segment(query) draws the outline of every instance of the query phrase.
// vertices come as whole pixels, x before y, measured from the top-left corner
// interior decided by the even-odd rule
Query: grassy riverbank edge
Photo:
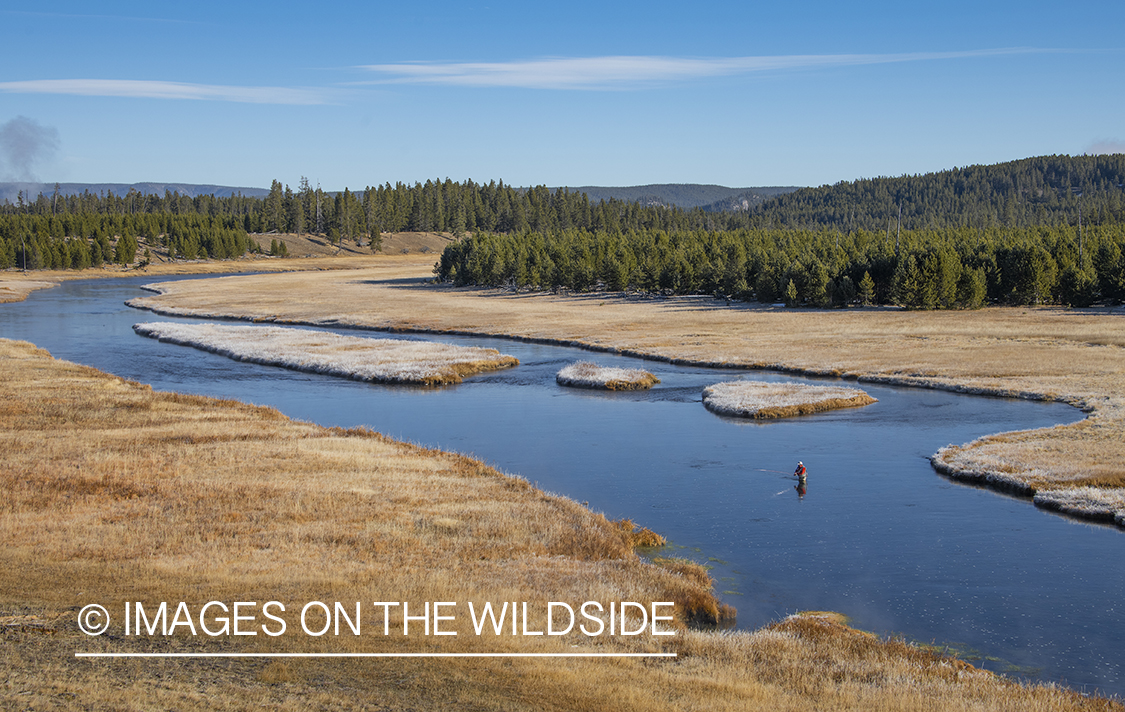
[[[1121,442],[1125,440],[1125,401],[1096,382],[1094,392],[1076,393],[1057,388],[1039,378],[1039,389],[1024,387],[1018,378],[968,378],[931,369],[929,373],[897,369],[891,356],[888,368],[824,365],[813,363],[796,364],[780,360],[720,359],[669,355],[652,348],[604,344],[591,339],[521,334],[515,329],[462,328],[413,324],[393,315],[380,314],[381,324],[366,323],[363,317],[321,319],[258,311],[251,305],[241,306],[242,311],[177,306],[144,297],[129,301],[130,306],[172,316],[186,316],[403,333],[468,335],[572,347],[674,364],[714,368],[768,370],[796,375],[951,391],[964,394],[1062,402],[1084,410],[1089,416],[1077,426],[1089,438],[1092,432],[1098,439],[1090,453],[1091,443],[1070,443],[1070,450],[1044,466],[1039,461],[1042,454],[1056,451],[1059,428],[1028,432],[1053,442],[1041,446],[1026,438],[1020,452],[1007,445],[1015,433],[998,433],[962,446],[943,447],[931,459],[940,474],[1028,497],[1035,505],[1080,519],[1125,525],[1125,515],[1120,495],[1125,489],[1125,470],[1120,467]],[[1070,506],[1067,498],[1037,496],[1053,490],[1072,490],[1092,487],[1093,493],[1084,493],[1081,507]],[[149,290],[183,302],[183,293],[170,293],[164,285],[146,285]],[[466,292],[433,286],[455,296]],[[1075,439],[1073,424],[1063,438]],[[1116,449],[1111,457],[1104,457],[1106,448]],[[910,316],[926,318],[926,314],[911,312]],[[837,313],[829,312],[823,318],[832,319]],[[483,299],[504,299],[497,294]],[[491,294],[490,290],[474,290],[478,293]],[[560,299],[542,294],[545,299]]]
[[[23,707],[136,708],[142,704],[191,709],[409,707],[537,709],[899,709],[1122,710],[1118,703],[1049,685],[1022,685],[898,640],[882,640],[824,616],[795,616],[754,632],[679,630],[674,639],[607,642],[605,649],[676,652],[673,662],[516,660],[504,662],[454,660],[430,666],[390,661],[377,667],[346,661],[97,663],[74,659],[75,649],[145,651],[155,645],[142,638],[91,639],[80,634],[73,619],[83,603],[113,600],[204,600],[210,595],[248,601],[268,591],[286,601],[359,589],[423,596],[564,597],[575,593],[626,594],[711,595],[696,582],[646,563],[631,553],[633,525],[620,526],[566,498],[551,495],[463,456],[400,443],[361,429],[326,428],[291,420],[271,409],[204,397],[156,392],[146,386],[57,359],[28,343],[0,340],[4,371],[0,415],[6,498],[0,509],[1,657],[8,672],[0,690]],[[291,649],[283,639],[209,642],[180,636],[155,643],[163,651]],[[519,640],[504,645],[508,651],[557,649],[530,643]],[[493,533],[488,539],[462,535],[466,522]],[[522,521],[500,532],[488,524],[498,516]],[[263,543],[270,554],[267,567],[250,563]],[[363,640],[344,644],[349,653],[371,649]],[[407,500],[390,504],[390,492],[401,494],[408,485]],[[399,640],[393,650],[414,649]]]

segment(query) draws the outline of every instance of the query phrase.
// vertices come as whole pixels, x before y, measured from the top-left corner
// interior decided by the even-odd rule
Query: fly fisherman
[[[798,480],[798,484],[794,487],[797,491],[799,498],[803,498],[807,491],[806,483],[807,471],[803,463],[799,461],[796,469],[794,475]]]

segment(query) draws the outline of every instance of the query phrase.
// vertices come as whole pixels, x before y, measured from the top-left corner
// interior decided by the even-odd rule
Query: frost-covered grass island
[[[561,386],[609,390],[638,390],[647,389],[660,382],[654,374],[640,369],[629,369],[601,366],[592,362],[580,361],[566,366],[557,373],[556,382]]]
[[[767,419],[809,414],[840,408],[864,406],[877,401],[862,390],[838,386],[817,386],[795,383],[772,383],[752,381],[730,381],[707,386],[703,391],[703,403],[709,410],[722,415],[760,419]]]
[[[238,360],[372,382],[433,386],[460,383],[465,376],[519,365],[518,359],[493,349],[459,346],[437,342],[345,336],[327,332],[272,326],[253,326],[149,322],[133,325],[135,333],[167,342],[194,347]]]

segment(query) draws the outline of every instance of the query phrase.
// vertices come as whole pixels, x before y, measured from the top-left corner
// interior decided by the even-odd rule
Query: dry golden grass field
[[[0,340],[0,598],[0,709],[177,709],[784,710],[1122,710],[1119,704],[1048,686],[1023,686],[901,642],[879,640],[820,615],[791,619],[755,632],[704,632],[675,625],[676,636],[627,638],[475,636],[461,618],[452,624],[456,637],[381,635],[381,625],[356,635],[253,637],[172,635],[126,636],[119,620],[100,638],[87,637],[77,629],[77,610],[96,602],[118,615],[126,601],[186,603],[195,612],[207,601],[288,601],[285,617],[295,629],[296,606],[308,601],[674,601],[681,622],[691,610],[703,617],[719,614],[705,570],[673,561],[664,567],[644,562],[632,550],[639,536],[631,522],[614,523],[570,500],[550,495],[465,457],[398,443],[366,431],[331,429],[289,420],[272,409],[164,392],[53,358],[30,344]],[[659,651],[677,653],[677,658],[579,659],[523,658],[443,659],[76,659],[74,652],[470,652]]]
[[[1036,491],[1094,492],[1093,509],[1075,513],[1125,523],[1121,494],[1125,485],[1125,309],[991,308],[974,311],[903,311],[883,309],[809,310],[730,304],[705,297],[647,298],[600,294],[525,294],[430,285],[432,260],[406,257],[362,270],[239,277],[164,285],[162,295],[134,300],[135,304],[162,312],[310,324],[329,323],[384,329],[487,334],[562,343],[682,362],[770,369],[987,394],[1060,400],[1091,411],[1088,418],[1076,424],[1018,434],[997,435],[943,450],[934,463],[946,473],[1030,494]]]

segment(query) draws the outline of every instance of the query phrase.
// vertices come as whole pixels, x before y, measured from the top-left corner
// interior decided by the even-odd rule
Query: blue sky
[[[481,3],[144,3],[138,2],[50,3],[0,11],[4,37],[0,67],[0,180],[35,179],[47,182],[183,182],[265,187],[275,178],[295,187],[302,175],[330,189],[441,178],[505,181],[517,185],[629,185],[670,182],[714,183],[731,186],[816,185],[863,177],[912,173],[1054,153],[1125,152],[1125,3],[1119,2],[772,2],[619,2],[521,3],[493,0]]]

